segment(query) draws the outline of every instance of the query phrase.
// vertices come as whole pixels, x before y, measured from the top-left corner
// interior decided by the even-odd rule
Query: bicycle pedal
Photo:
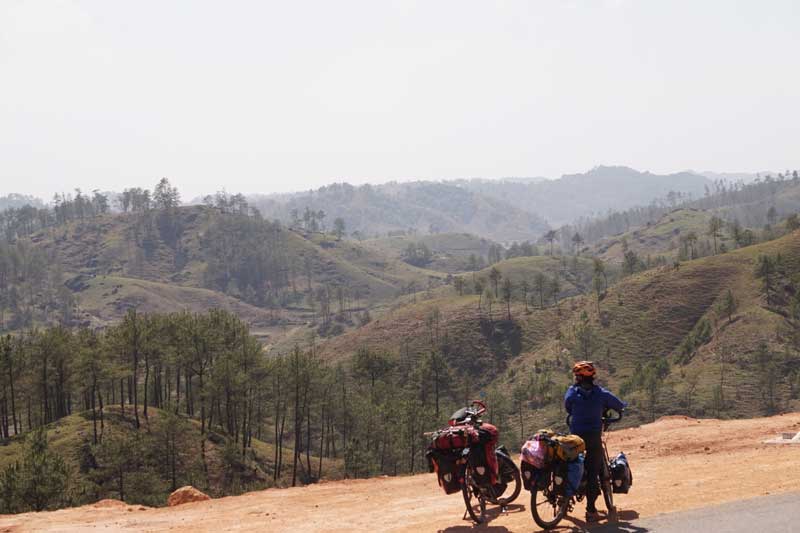
[[[504,505],[505,506],[501,506],[501,513],[504,514],[508,514],[508,507]]]

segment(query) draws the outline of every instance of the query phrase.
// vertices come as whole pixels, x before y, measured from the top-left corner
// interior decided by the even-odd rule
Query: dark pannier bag
[[[620,453],[612,460],[611,460],[609,465],[612,477],[612,489],[614,493],[620,493],[627,494],[632,484],[632,473],[627,458],[624,453]]]
[[[446,494],[452,494],[461,490],[460,467],[458,461],[461,456],[460,452],[456,451],[444,451],[429,449],[426,454],[429,464],[437,475],[438,482]]]
[[[492,484],[493,478],[490,466],[486,460],[486,445],[481,444],[477,444],[470,447],[470,452],[468,458],[469,465],[474,479],[477,484],[485,486]]]
[[[476,446],[474,452],[470,454],[470,463],[477,482],[482,485],[493,485],[497,482],[498,464],[495,450],[499,439],[499,431],[495,426],[487,423],[482,423],[478,429],[479,440],[480,444]]]
[[[493,448],[497,443],[499,439],[499,431],[494,425],[486,423],[482,423],[478,429],[479,438],[480,442],[485,444],[488,443],[492,444]]]
[[[538,474],[538,469],[529,463],[523,461],[520,468],[523,485],[526,490],[531,491],[536,487],[536,482]]]

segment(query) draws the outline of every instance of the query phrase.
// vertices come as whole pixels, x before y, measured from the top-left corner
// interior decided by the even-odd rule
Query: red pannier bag
[[[499,433],[496,427],[487,423],[482,423],[478,430],[478,442],[471,447],[472,451],[469,455],[469,464],[471,468],[473,477],[477,483],[484,486],[497,484],[498,465],[495,453],[495,448],[499,439]]]
[[[435,432],[431,440],[430,448],[437,450],[448,450],[465,448],[472,445],[480,443],[480,432],[473,427],[465,425],[442,428]]]
[[[441,488],[448,494],[452,494],[461,490],[460,465],[460,451],[456,450],[441,450],[429,449],[426,454],[432,469],[437,475],[438,482]]]

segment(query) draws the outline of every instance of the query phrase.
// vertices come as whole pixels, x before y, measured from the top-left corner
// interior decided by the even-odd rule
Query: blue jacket
[[[567,390],[564,400],[565,409],[572,417],[570,428],[571,433],[579,433],[598,431],[602,430],[602,417],[605,410],[610,408],[619,411],[623,410],[628,405],[603,387],[595,385],[588,391],[577,385],[572,385]]]

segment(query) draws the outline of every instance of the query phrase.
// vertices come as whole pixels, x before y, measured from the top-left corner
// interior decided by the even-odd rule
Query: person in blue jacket
[[[564,400],[565,409],[571,415],[570,432],[579,435],[585,442],[586,446],[585,467],[587,475],[587,506],[586,519],[590,522],[596,521],[600,518],[595,504],[600,492],[598,477],[602,471],[603,451],[601,436],[602,430],[602,418],[605,411],[609,408],[620,412],[628,405],[606,389],[594,383],[596,368],[591,361],[579,361],[573,367],[573,374],[576,382],[567,389]]]

